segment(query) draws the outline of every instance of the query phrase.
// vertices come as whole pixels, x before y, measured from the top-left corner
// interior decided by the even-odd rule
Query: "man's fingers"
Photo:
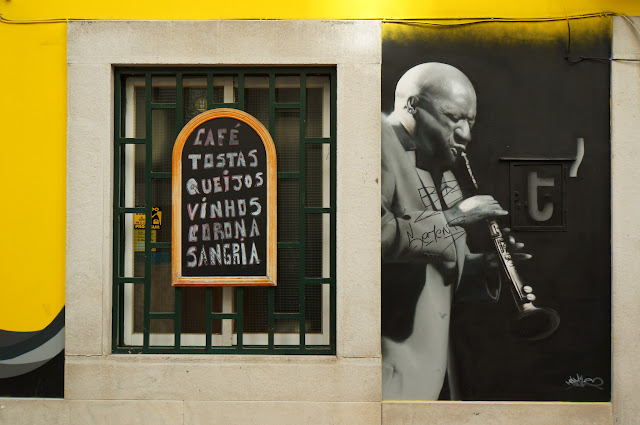
[[[488,253],[485,258],[487,266],[491,267],[496,268],[500,266],[500,262],[498,256],[493,253]],[[512,253],[511,257],[514,262],[520,262],[528,260],[532,258],[532,255],[527,253]]]
[[[505,215],[509,214],[509,212],[502,209],[502,208],[500,205],[496,204],[491,206],[493,207],[489,208],[489,212],[496,215]]]
[[[510,245],[510,248],[514,250],[519,250],[523,248],[524,248],[524,243],[516,241],[515,237],[510,234],[510,229],[508,228],[503,228],[502,231],[504,237],[506,238]]]
[[[489,195],[477,195],[475,196],[469,199],[471,199],[475,198],[479,201],[489,201],[494,200],[493,196]]]
[[[508,215],[508,212],[502,209],[498,206],[499,207],[495,208],[484,209],[484,211],[479,211],[479,213],[484,219],[488,218]]]
[[[513,260],[516,261],[528,260],[532,258],[532,255],[527,253],[513,253],[512,256]]]

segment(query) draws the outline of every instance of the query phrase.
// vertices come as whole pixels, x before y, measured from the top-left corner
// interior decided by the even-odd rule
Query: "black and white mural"
[[[558,22],[504,23],[493,22],[468,25],[383,24],[382,108],[382,320],[383,398],[387,400],[533,400],[610,401],[610,321],[611,311],[609,89],[610,21],[604,18]]]

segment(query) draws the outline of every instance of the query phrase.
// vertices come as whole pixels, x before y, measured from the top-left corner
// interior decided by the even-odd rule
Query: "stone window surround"
[[[640,403],[634,395],[640,390],[640,371],[635,359],[635,349],[640,343],[636,330],[640,321],[640,288],[633,284],[640,271],[635,251],[640,235],[636,229],[640,214],[640,195],[633,185],[640,177],[640,152],[633,147],[640,142],[640,125],[635,118],[640,107],[640,66],[629,62],[612,63],[612,162],[613,301],[613,403],[452,403],[440,402],[379,404],[381,395],[379,315],[379,214],[380,21],[257,21],[73,21],[68,23],[68,96],[65,398],[79,400],[201,400],[232,401],[375,402],[384,422],[407,418],[462,420],[473,412],[487,413],[482,422],[507,423],[519,416],[546,423],[594,423],[631,423],[640,413]],[[113,67],[120,65],[166,65],[279,65],[324,64],[337,66],[338,182],[337,207],[337,356],[265,356],[111,355],[111,302],[113,114]],[[623,18],[614,18],[614,57],[640,58],[640,40]]]
[[[73,21],[68,23],[68,123],[66,296],[66,341],[65,396],[74,399],[266,400],[355,401],[379,401],[381,389],[380,360],[379,240],[380,72],[380,22],[254,21]],[[111,353],[111,328],[113,188],[113,68],[120,65],[269,65],[331,65],[337,68],[337,317],[337,356],[116,355]]]

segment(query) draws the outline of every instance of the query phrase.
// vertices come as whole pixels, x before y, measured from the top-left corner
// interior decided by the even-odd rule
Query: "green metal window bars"
[[[336,76],[334,68],[119,68],[115,70],[113,265],[112,349],[114,353],[322,354],[335,354],[336,322],[335,242],[336,238]],[[201,112],[220,107],[240,109],[259,119],[270,132],[275,142],[278,160],[278,286],[251,288],[179,288],[170,285],[171,215],[171,152],[178,133],[187,122]]]

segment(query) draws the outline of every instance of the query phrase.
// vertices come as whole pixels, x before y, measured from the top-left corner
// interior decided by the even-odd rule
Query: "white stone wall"
[[[161,405],[168,409],[178,408],[185,416],[185,423],[207,423],[217,417],[221,423],[258,423],[260,415],[271,423],[299,423],[338,420],[344,424],[379,423],[381,414],[380,308],[380,239],[379,216],[381,23],[372,21],[340,22],[300,21],[150,21],[102,22],[69,22],[68,27],[68,95],[67,280],[65,398],[75,401],[86,400],[79,406],[92,407],[90,400],[112,400],[120,406],[123,400],[175,400],[181,403]],[[337,278],[337,356],[111,355],[112,232],[113,178],[113,67],[119,65],[332,65],[337,69]],[[145,401],[141,405],[153,410],[156,405]],[[105,223],[98,230],[94,223]]]
[[[256,21],[194,22],[70,22],[68,26],[68,118],[66,362],[65,400],[0,399],[0,424],[108,424],[367,424],[559,424],[637,424],[640,417],[640,367],[635,359],[640,343],[640,287],[634,280],[640,273],[640,264],[635,255],[640,245],[640,190],[636,189],[640,173],[640,63],[615,61],[612,65],[613,365],[613,403],[381,402],[379,263],[380,22]],[[337,66],[338,151],[337,356],[233,356],[111,355],[111,238],[113,107],[112,66],[122,64],[259,64],[264,65],[329,64]],[[626,19],[614,18],[614,57],[640,59],[640,37]]]
[[[640,351],[640,286],[637,281],[640,274],[640,262],[637,257],[640,250],[640,172],[640,62],[617,61],[612,63],[611,89],[612,157],[612,242],[613,277],[612,294],[613,320],[612,326],[613,372],[613,389],[612,393],[613,411],[616,424],[634,424],[640,422],[640,365],[637,358]],[[640,60],[640,18],[632,18],[636,28],[623,17],[615,17],[614,24],[612,57]]]

